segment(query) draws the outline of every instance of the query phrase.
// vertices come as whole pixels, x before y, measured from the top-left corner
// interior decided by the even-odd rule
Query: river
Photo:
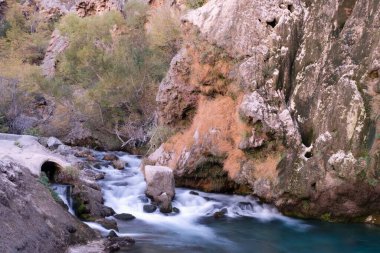
[[[139,169],[140,159],[134,156],[124,154],[119,158],[129,163],[125,170],[117,170],[110,166],[104,166],[99,169],[107,174],[100,182],[106,205],[111,207],[118,213],[128,213],[134,215],[136,219],[129,221],[117,221],[119,229],[119,236],[127,235],[136,239],[136,244],[131,248],[120,252],[145,253],[196,253],[229,253],[233,252],[246,253],[344,253],[371,253],[380,252],[380,228],[375,226],[360,224],[338,224],[316,221],[295,219],[283,216],[272,206],[260,203],[251,197],[207,193],[178,188],[172,205],[181,211],[177,214],[167,215],[161,214],[158,210],[154,213],[144,213],[143,206],[151,201],[146,198],[144,193],[146,185],[142,174]],[[105,237],[110,231],[95,223],[87,222],[89,226],[100,231]],[[214,212],[221,211],[226,213],[224,217],[214,218]],[[59,193],[60,197],[64,199],[67,194]],[[98,151],[99,156],[103,155]]]

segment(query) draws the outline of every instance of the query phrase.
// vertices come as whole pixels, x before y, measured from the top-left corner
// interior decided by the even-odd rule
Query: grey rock
[[[111,230],[107,236],[107,238],[114,238],[119,237],[114,230]]]
[[[144,167],[145,179],[147,183],[147,188],[146,192],[147,196],[157,201],[157,197],[161,195],[162,193],[166,193],[170,200],[174,197],[175,193],[175,185],[173,172],[170,168],[161,166],[152,166],[148,165]]]
[[[3,252],[15,252],[19,250],[26,252],[37,252],[42,249],[46,252],[53,252],[59,249],[64,250],[70,245],[81,243],[96,237],[95,232],[86,225],[81,222],[54,201],[49,189],[39,183],[36,177],[32,176],[28,169],[10,160],[4,159],[0,161],[0,199],[1,203],[0,208],[0,223],[2,227],[7,227],[6,232],[2,233],[0,241],[1,247]],[[12,174],[12,178],[8,176]]]
[[[116,214],[113,216],[117,219],[127,221],[135,219],[136,217],[130,214],[124,213],[120,213],[122,214]]]
[[[157,206],[150,204],[146,204],[148,205],[144,205],[143,208],[144,212],[148,213],[152,213],[156,211],[157,207]]]
[[[171,200],[167,194],[166,193],[162,193],[161,195],[157,197],[157,198],[159,202],[159,209],[161,213],[171,213],[172,211],[172,207]]]
[[[47,141],[47,147],[51,149],[56,149],[61,145],[63,145],[63,143],[58,139],[54,137],[49,137]]]
[[[101,225],[105,228],[107,229],[111,229],[116,231],[120,231],[118,229],[117,222],[115,220],[102,218],[100,219],[95,220],[95,222],[100,224]]]

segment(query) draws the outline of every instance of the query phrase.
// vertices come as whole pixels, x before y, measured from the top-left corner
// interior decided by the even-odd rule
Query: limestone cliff
[[[380,137],[380,121],[379,116],[380,102],[380,49],[380,2],[376,0],[313,1],[283,0],[262,1],[258,0],[210,0],[203,6],[186,14],[182,19],[185,36],[183,49],[173,58],[170,70],[161,84],[157,99],[161,124],[175,128],[178,132],[150,156],[151,163],[168,166],[175,170],[178,184],[213,191],[252,193],[264,200],[273,203],[286,213],[299,216],[335,219],[362,217],[380,211]]]

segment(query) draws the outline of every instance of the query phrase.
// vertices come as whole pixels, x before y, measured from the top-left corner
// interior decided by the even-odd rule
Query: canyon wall
[[[380,174],[380,93],[380,42],[380,2],[376,0],[313,1],[285,0],[255,1],[249,0],[210,0],[203,6],[183,15],[184,45],[173,59],[167,76],[161,83],[157,98],[160,124],[174,128],[176,133],[150,156],[148,163],[168,166],[175,170],[177,184],[213,192],[252,193],[267,202],[273,203],[286,213],[292,215],[336,220],[363,217],[380,211],[380,186],[378,182]]]

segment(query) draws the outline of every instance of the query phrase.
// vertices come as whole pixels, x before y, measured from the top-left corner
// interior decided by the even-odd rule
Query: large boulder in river
[[[146,195],[154,201],[160,205],[165,205],[164,210],[168,209],[171,205],[171,201],[174,197],[175,193],[175,184],[173,172],[169,167],[159,166],[154,166],[147,165],[145,168],[145,179],[147,183]],[[162,197],[165,196],[165,198]]]
[[[111,208],[104,205],[104,201],[101,190],[92,186],[95,186],[84,181],[80,181],[79,184],[75,185],[73,189],[72,195],[74,202],[74,210],[77,216],[83,220],[92,221],[97,219],[106,217],[114,215],[115,211]]]

